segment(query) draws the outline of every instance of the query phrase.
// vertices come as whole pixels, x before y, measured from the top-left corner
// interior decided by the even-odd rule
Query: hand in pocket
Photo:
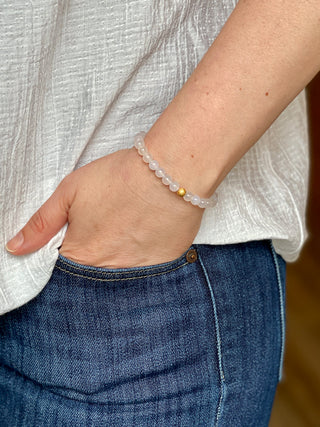
[[[73,172],[63,180],[52,195],[32,217],[15,238],[8,242],[7,249],[15,255],[23,255],[34,251],[44,246],[68,221],[68,228],[60,252],[64,256],[79,263],[102,267],[118,268],[157,264],[175,259],[181,255],[192,243],[200,226],[203,210],[183,201],[160,182],[143,162],[134,148],[118,151],[95,161]]]

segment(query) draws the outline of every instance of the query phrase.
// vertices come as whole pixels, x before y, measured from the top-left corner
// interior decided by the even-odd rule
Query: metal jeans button
[[[198,257],[197,255],[197,251],[195,249],[192,249],[188,250],[188,251],[186,255],[186,259],[189,263],[193,263],[193,262],[197,261]]]

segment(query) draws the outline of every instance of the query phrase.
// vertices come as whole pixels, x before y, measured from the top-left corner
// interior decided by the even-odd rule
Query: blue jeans
[[[174,261],[154,266],[119,269],[96,268],[76,264],[60,256],[47,286],[37,297],[24,306],[0,317],[0,426],[61,427],[114,426],[135,427],[267,426],[282,364],[284,343],[284,321],[285,262],[274,250],[269,240],[223,246],[194,245],[184,254]]]

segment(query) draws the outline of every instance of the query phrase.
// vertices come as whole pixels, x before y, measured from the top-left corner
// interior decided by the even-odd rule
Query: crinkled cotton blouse
[[[35,253],[22,257],[14,257],[4,250],[5,242],[12,237],[51,194],[62,179],[76,168],[116,150],[132,146],[134,135],[141,130],[148,130],[185,82],[216,37],[236,4],[235,0],[72,0],[12,1],[3,2],[0,11],[0,186],[1,256],[0,279],[0,312],[4,313],[25,303],[38,294],[48,281],[56,261],[65,230],[61,230],[45,247]],[[215,208],[206,211],[195,243],[226,244],[261,239],[272,239],[276,251],[288,262],[296,259],[306,237],[305,216],[308,170],[308,152],[305,96],[302,92],[288,107],[257,143],[237,164],[219,187],[219,202]]]

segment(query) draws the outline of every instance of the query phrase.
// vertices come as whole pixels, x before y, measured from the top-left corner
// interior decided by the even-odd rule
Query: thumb
[[[68,181],[64,179],[52,195],[30,219],[24,227],[18,232],[16,236],[9,241],[6,245],[7,251],[15,255],[24,255],[35,251],[44,246],[64,225],[68,219],[68,212],[74,197],[74,192]]]

